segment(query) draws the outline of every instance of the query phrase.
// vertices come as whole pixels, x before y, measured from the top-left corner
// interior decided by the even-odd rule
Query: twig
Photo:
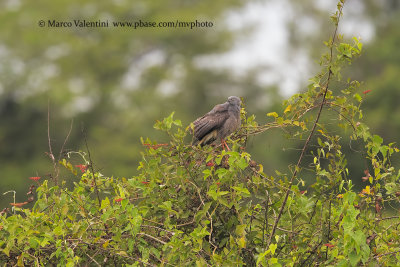
[[[163,225],[165,224],[157,222],[144,218],[142,219],[145,221],[147,221],[152,223],[157,224],[161,226],[165,226]]]
[[[374,256],[373,258],[375,259],[385,256],[395,254],[400,253],[400,250],[396,250],[398,251],[390,252]]]
[[[85,255],[89,257],[97,266],[101,266],[94,258],[89,255],[90,254],[85,253]]]
[[[277,182],[274,181],[270,179],[266,176],[261,173],[253,167],[250,167],[251,170],[256,174],[263,178],[263,179],[267,180],[272,183],[277,187],[282,188],[280,189],[292,191],[290,188],[287,188],[281,185]]]
[[[330,238],[331,224],[331,212],[332,200],[329,200],[329,208],[328,223],[328,227],[327,240],[329,243]],[[326,253],[326,259],[328,259],[328,251],[329,251],[327,248]]]
[[[332,102],[327,102],[324,104],[329,105],[330,105],[332,110],[334,111],[346,120],[353,129],[355,133],[356,131],[356,127],[351,120],[351,119],[344,115],[343,114],[343,113],[339,111],[332,107],[332,106],[336,106],[341,108],[341,106],[336,104]]]
[[[96,263],[97,266],[101,266],[94,258],[85,252],[85,255],[89,257],[94,263]]]
[[[175,235],[175,232],[170,231],[156,226],[148,225],[141,225],[141,227],[153,228],[158,230],[167,232],[172,235]]]
[[[268,230],[268,211],[269,207],[268,203],[269,199],[269,194],[268,190],[266,190],[267,196],[267,200],[265,202],[265,207],[264,220],[263,225],[262,242],[262,247],[264,247],[265,232],[269,231]]]
[[[70,128],[65,139],[60,151],[59,154],[58,160],[61,160],[62,154],[64,150],[64,148],[67,142],[72,131],[73,125],[73,118],[71,121]]]
[[[145,233],[139,233],[136,235],[142,235],[154,240],[164,245],[167,244],[167,243],[155,237]]]
[[[47,127],[48,143],[49,151],[47,154],[50,158],[53,164],[54,171],[55,175],[54,174],[53,181],[56,186],[58,184],[57,180],[58,176],[58,172],[57,165],[54,155],[52,151],[51,139],[50,134],[50,100],[48,100],[48,106],[47,123]]]
[[[309,252],[307,253],[310,253],[306,259],[300,264],[300,266],[304,266],[304,265],[308,260],[315,252],[318,248],[319,247],[321,246],[322,242],[321,240],[317,245],[316,243],[316,246]]]
[[[3,195],[5,195],[9,193],[13,193],[13,203],[15,206],[16,202],[16,191],[12,190],[10,191],[4,192]],[[13,206],[12,205],[12,209],[15,215],[16,211],[15,213],[15,207]]]
[[[375,218],[376,223],[377,222],[385,220],[398,219],[400,216],[390,216],[392,217],[379,218]]]
[[[59,153],[59,156],[57,162],[56,160],[53,153],[52,148],[51,142],[50,127],[50,101],[48,101],[48,105],[47,122],[47,133],[49,152],[45,154],[47,154],[51,160],[53,164],[54,172],[54,176],[49,176],[53,178],[53,181],[57,186],[59,173],[60,172],[59,168],[58,168],[56,163],[61,160],[62,153],[72,131],[73,121],[72,119],[71,123],[70,128],[69,130]]]
[[[286,192],[285,197],[279,211],[278,215],[275,220],[273,228],[269,239],[268,246],[270,245],[272,241],[279,222],[282,214],[287,202],[289,195],[291,191],[290,189],[294,179],[296,177],[306,150],[311,139],[314,134],[315,130],[320,118],[325,102],[326,97],[330,83],[330,78],[331,80],[332,74],[330,65],[328,68],[328,75],[323,96],[317,115],[316,119],[303,147],[299,158],[289,184],[289,188]],[[337,23],[334,31],[332,40],[332,44],[330,48],[330,53],[329,64],[332,62],[333,54],[333,44],[335,41],[338,29],[338,23]],[[340,17],[343,6],[343,4],[339,10],[338,16],[337,20],[339,21],[339,17]]]
[[[88,152],[89,162],[90,163],[89,166],[91,170],[93,177],[93,182],[96,195],[96,196],[98,200],[99,206],[101,206],[101,200],[100,198],[98,189],[97,184],[95,173],[93,165],[93,160],[92,162],[90,151],[88,146],[86,132],[82,130],[84,135],[85,145]]]
[[[190,225],[194,223],[195,223],[194,218],[193,220],[188,222],[177,225],[176,224],[176,228],[181,227],[188,225]],[[201,208],[201,205],[200,206]]]
[[[278,226],[277,229],[282,231],[285,232],[295,235],[299,234],[301,231],[301,230],[297,232],[293,230],[290,230],[282,228]],[[268,223],[268,226],[273,226],[273,224]]]

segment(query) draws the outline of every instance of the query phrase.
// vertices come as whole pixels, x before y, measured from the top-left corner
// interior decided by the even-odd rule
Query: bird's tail
[[[200,139],[197,139],[194,135],[194,140],[192,141],[192,145],[196,145],[200,144],[201,147],[205,146],[203,145],[208,145],[213,143],[217,138],[218,133],[217,130],[213,130],[204,136]]]

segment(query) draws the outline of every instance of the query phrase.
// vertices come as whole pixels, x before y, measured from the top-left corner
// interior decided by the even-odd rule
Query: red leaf
[[[122,198],[117,198],[113,200],[115,200],[115,202],[120,202],[124,199]]]
[[[30,177],[28,178],[34,181],[38,181],[41,177]]]
[[[28,202],[24,202],[20,203],[10,203],[10,205],[16,207],[20,207],[26,204],[28,204]]]
[[[208,162],[207,162],[206,166],[210,167],[213,166],[214,166],[214,162],[212,160]]]
[[[323,245],[329,248],[335,247],[336,246],[329,243],[327,243]]]
[[[372,91],[370,90],[367,90],[363,91],[364,96],[365,95],[369,93],[370,92]]]
[[[75,167],[78,167],[81,171],[83,174],[86,170],[87,168],[87,165],[83,165],[82,164],[78,165],[75,165]]]
[[[362,177],[362,179],[364,182],[370,179],[368,178],[371,176],[368,169],[367,169],[365,170],[364,171],[365,175],[366,176]]]
[[[143,146],[146,146],[148,148],[156,149],[160,147],[166,146],[170,145],[166,143],[162,144],[158,144],[152,145],[148,143],[144,143]]]

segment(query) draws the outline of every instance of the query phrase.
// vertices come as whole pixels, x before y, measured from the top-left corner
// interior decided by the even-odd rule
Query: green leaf
[[[379,145],[383,143],[383,141],[382,137],[381,137],[378,135],[373,135],[373,143]]]
[[[291,104],[289,105],[285,108],[284,113],[290,112],[292,108],[292,105]]]
[[[352,205],[356,197],[356,194],[353,192],[349,191],[345,193],[343,197],[344,202],[345,201],[350,205]]]
[[[270,266],[273,267],[281,267],[282,265],[278,262],[278,258],[270,258],[269,261]]]
[[[37,237],[33,236],[31,238],[30,236],[29,243],[30,247],[34,249],[37,249],[39,246],[39,239],[38,241]]]
[[[182,124],[181,120],[176,120],[172,122],[174,123],[173,124],[177,126],[182,126]]]
[[[242,157],[241,156],[237,162],[238,167],[242,170],[244,170],[248,165],[248,164],[245,158]]]
[[[349,44],[345,43],[340,43],[337,49],[341,55],[345,56],[346,57],[351,58],[352,56],[352,48]]]
[[[61,214],[65,216],[66,214],[67,216],[68,210],[69,210],[68,205],[64,205],[61,210]]]
[[[279,115],[275,112],[270,112],[266,114],[268,115],[266,116],[277,118],[278,116]]]
[[[337,264],[338,267],[348,267],[348,265],[349,265],[347,260],[345,259],[341,259]]]
[[[364,233],[360,230],[356,230],[353,235],[353,238],[357,246],[356,245],[358,255],[360,253],[359,248],[364,244],[366,244],[366,237]]]
[[[270,250],[268,250],[264,251],[265,252],[259,254],[257,259],[256,266],[258,266],[262,263],[265,262],[265,258],[268,253],[270,253]]]
[[[240,224],[242,225],[237,225],[235,231],[235,232],[237,235],[242,236],[246,234],[246,230],[245,232],[247,225],[245,224]]]
[[[338,105],[342,105],[345,104],[345,103],[347,99],[347,98],[343,96],[344,97],[338,97],[340,96],[336,97],[336,102]]]
[[[10,255],[9,253],[10,251],[9,247],[4,247],[6,248],[2,249],[2,252],[6,255],[7,255],[8,258]]]
[[[208,193],[208,195],[212,197],[215,201],[216,200],[221,196],[225,195],[229,193],[229,191],[218,191],[210,189],[207,193]]]
[[[204,228],[199,228],[200,226],[198,228],[194,229],[192,233],[190,233],[190,237],[191,236],[197,239],[201,239],[206,236],[210,235],[210,234],[207,230],[206,226],[202,227]]]
[[[173,121],[173,117],[174,113],[173,111],[168,117],[163,120],[165,121],[163,121],[167,129],[170,129],[172,125]]]
[[[386,156],[387,153],[389,148],[387,147],[389,146],[382,146],[380,147],[380,151],[384,157],[385,156]]]
[[[63,235],[64,233],[64,231],[61,225],[57,225],[59,226],[56,226],[53,230],[54,235],[59,236]]]
[[[242,195],[249,196],[250,196],[250,193],[248,189],[243,187],[242,188],[243,184],[239,184],[242,186],[233,186],[232,189],[233,189]]]
[[[50,243],[48,238],[42,238],[44,239],[40,242],[40,246],[43,247],[44,247]]]
[[[173,211],[172,206],[172,202],[168,200],[169,201],[165,201],[161,204],[157,206],[169,212]]]
[[[396,184],[397,183],[391,182],[390,183],[386,183],[385,186],[386,191],[387,189],[387,194],[392,194],[397,192],[398,188]]]
[[[356,93],[352,96],[359,102],[361,102],[362,101],[362,97],[357,93]]]
[[[328,173],[327,171],[323,169],[323,170],[318,171],[318,173],[317,174],[321,176],[324,176],[329,177],[330,173],[329,175],[329,171]]]
[[[269,247],[269,249],[272,255],[276,254],[275,253],[276,247],[277,249],[277,244],[270,244]]]
[[[352,266],[356,266],[361,259],[361,255],[358,255],[354,250],[347,256],[349,257],[349,261],[351,265]]]
[[[212,173],[211,169],[207,169],[203,170],[203,176],[204,180],[205,180],[212,175]]]
[[[238,239],[237,240],[238,247],[241,249],[246,247],[246,238],[243,236]]]
[[[218,177],[219,178],[221,179],[228,174],[229,174],[229,170],[228,170],[224,168],[219,168],[221,169],[218,169],[215,173]]]
[[[100,209],[105,209],[109,207],[110,205],[110,199],[109,201],[108,197],[107,197],[101,201],[101,205]]]

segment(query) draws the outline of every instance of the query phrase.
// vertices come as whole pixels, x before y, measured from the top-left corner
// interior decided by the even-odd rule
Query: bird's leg
[[[221,138],[221,142],[222,148],[226,147],[226,148],[229,152],[230,150],[224,139]]]

